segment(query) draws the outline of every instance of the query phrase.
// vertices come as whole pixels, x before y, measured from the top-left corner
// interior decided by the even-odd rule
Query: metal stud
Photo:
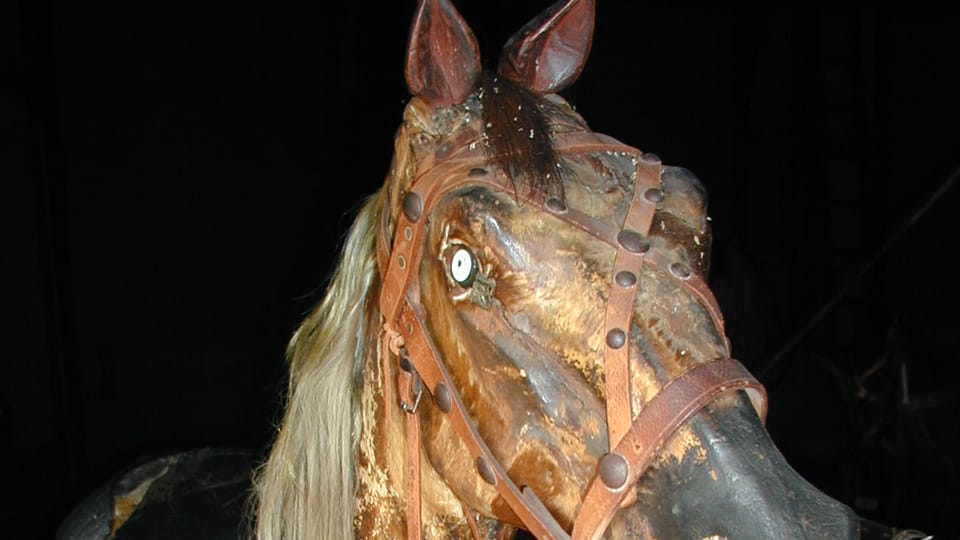
[[[662,202],[664,199],[664,193],[661,189],[657,188],[649,188],[644,193],[644,198],[649,202],[655,204]]]
[[[691,272],[689,268],[685,265],[681,263],[677,262],[671,264],[669,268],[672,274],[676,277],[680,279],[686,280],[691,276]]]
[[[638,233],[628,229],[623,229],[617,235],[617,241],[621,246],[631,252],[641,254],[647,252],[650,247],[650,243],[646,240]]]
[[[484,481],[491,485],[497,486],[497,477],[490,463],[482,456],[478,456],[476,460],[476,466],[479,474]]]
[[[451,410],[452,404],[452,399],[449,391],[443,383],[438,383],[434,392],[434,397],[436,405],[442,412],[447,413]]]
[[[567,208],[566,204],[558,198],[554,197],[550,197],[545,204],[546,208],[550,211],[557,214],[565,212]]]
[[[629,466],[624,458],[618,454],[614,453],[610,453],[603,456],[600,460],[598,466],[598,473],[605,486],[612,491],[617,491],[623,488],[627,481],[629,476]]]
[[[635,285],[637,281],[637,277],[634,273],[627,270],[619,271],[615,276],[615,282],[621,287],[626,288],[631,287]]]
[[[645,153],[640,156],[640,159],[648,163],[653,164],[660,163],[660,159],[658,155],[654,153]]]
[[[626,335],[623,330],[618,328],[614,328],[607,333],[606,338],[606,342],[608,346],[614,349],[618,349],[622,347],[626,342]]]
[[[405,195],[403,202],[403,210],[404,214],[409,221],[416,223],[419,219],[421,217],[423,208],[421,199],[418,194],[411,192]]]
[[[446,158],[450,153],[451,149],[451,145],[448,141],[438,148],[436,152],[436,156],[441,159]]]

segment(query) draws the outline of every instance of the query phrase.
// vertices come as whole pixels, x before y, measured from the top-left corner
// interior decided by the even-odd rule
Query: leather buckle
[[[405,348],[401,348],[399,356],[400,360],[399,365],[401,369],[399,375],[400,380],[399,385],[401,395],[399,399],[402,410],[407,413],[414,414],[417,412],[422,396],[423,390],[423,385],[421,379],[413,365],[410,361],[408,354]]]

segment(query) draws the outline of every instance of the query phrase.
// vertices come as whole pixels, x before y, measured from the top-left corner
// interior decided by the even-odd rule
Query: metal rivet
[[[640,159],[646,162],[651,164],[660,163],[660,159],[658,155],[654,153],[645,153],[641,155]]]
[[[644,193],[644,197],[648,202],[656,204],[662,202],[664,199],[664,193],[661,189],[657,188],[649,188]]]
[[[617,453],[610,453],[603,456],[600,460],[598,466],[598,472],[601,480],[608,489],[615,491],[623,488],[627,481],[629,476],[629,467],[625,459]]]
[[[468,176],[471,177],[485,176],[488,174],[488,170],[484,168],[473,168],[469,171]]]
[[[607,345],[614,349],[618,349],[622,347],[626,342],[626,334],[622,329],[616,328],[609,331],[606,336],[606,341]]]
[[[565,203],[561,200],[555,197],[551,197],[546,201],[545,205],[548,210],[554,213],[561,213],[566,211],[567,207]]]
[[[405,227],[404,230],[404,236],[405,240],[409,241],[412,239],[413,233],[412,229],[409,227]]]
[[[449,155],[451,150],[451,146],[449,142],[442,144],[437,150],[435,155],[439,158],[445,158]]]
[[[406,333],[408,336],[413,334],[413,327],[412,323],[408,322],[405,327]]]
[[[406,194],[403,201],[403,211],[407,219],[412,222],[417,222],[421,216],[423,208],[421,198],[415,193],[411,192]]]
[[[672,274],[676,277],[680,279],[687,279],[691,276],[691,272],[689,268],[685,265],[677,262],[678,263],[672,263],[669,268]]]
[[[622,247],[633,253],[644,253],[648,251],[650,247],[649,242],[644,239],[639,233],[628,229],[624,229],[619,232],[617,236],[617,240]]]
[[[630,287],[636,284],[637,279],[636,275],[632,272],[625,270],[618,272],[615,276],[615,282],[620,286],[624,288]]]
[[[398,265],[400,269],[404,269],[406,265],[406,263],[405,259],[403,255],[398,255],[397,260]]]
[[[451,410],[452,404],[452,399],[449,391],[443,383],[438,383],[434,392],[434,397],[436,405],[442,412],[447,413]]]
[[[476,460],[476,466],[479,474],[484,481],[495,486],[497,483],[497,477],[490,463],[482,456],[478,456]]]

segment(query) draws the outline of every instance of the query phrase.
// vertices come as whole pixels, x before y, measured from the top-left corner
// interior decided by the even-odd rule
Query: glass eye
[[[470,250],[463,247],[458,247],[450,259],[450,275],[457,284],[463,287],[468,287],[472,285],[478,272],[478,266],[475,258],[473,254]]]

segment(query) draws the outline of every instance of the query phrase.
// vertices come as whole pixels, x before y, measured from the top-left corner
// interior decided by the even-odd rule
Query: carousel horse
[[[395,138],[395,154],[384,184],[359,210],[324,298],[294,334],[289,345],[289,389],[283,418],[270,453],[255,477],[255,533],[260,540],[334,538],[510,538],[524,534],[546,539],[647,538],[925,538],[922,533],[876,525],[812,486],[790,467],[765,431],[766,394],[761,384],[732,356],[721,311],[708,285],[710,237],[704,188],[692,173],[595,131],[558,93],[578,78],[590,51],[595,11],[593,0],[564,0],[549,7],[506,42],[495,70],[484,70],[474,33],[448,0],[420,0],[410,34],[404,78],[412,95]]]
[[[406,80],[412,95],[396,138],[394,160],[383,187],[359,210],[324,298],[289,343],[290,379],[283,420],[267,461],[257,466],[249,450],[206,447],[149,459],[107,481],[73,508],[56,533],[61,540],[255,537],[259,539],[434,538],[654,539],[849,538],[909,540],[932,537],[871,522],[809,484],[789,466],[764,429],[766,398],[763,387],[732,357],[720,309],[708,285],[710,238],[704,188],[691,173],[588,128],[585,122],[557,93],[576,80],[590,51],[594,16],[594,0],[561,0],[532,21],[506,42],[496,72],[483,71],[473,33],[448,0],[421,0],[415,15],[407,54]]]
[[[586,122],[557,94],[577,79],[590,50],[594,16],[594,0],[560,0],[507,41],[495,72],[483,71],[474,34],[448,0],[421,0],[415,15],[407,54],[406,80],[412,95],[396,138],[394,160],[383,187],[366,201],[353,224],[326,295],[289,343],[290,377],[284,417],[267,461],[256,467],[249,516],[243,513],[254,458],[246,449],[204,448],[150,459],[111,479],[75,506],[57,531],[57,539],[233,538],[250,535],[262,540],[332,538],[678,538],[876,538],[902,540],[932,537],[871,522],[809,484],[790,467],[765,431],[766,391],[732,356],[720,309],[708,285],[710,238],[704,188],[692,173],[588,128]]]

